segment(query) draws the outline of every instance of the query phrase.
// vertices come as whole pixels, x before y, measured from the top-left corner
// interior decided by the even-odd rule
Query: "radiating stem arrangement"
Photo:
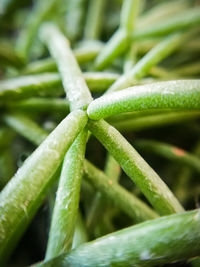
[[[108,1],[103,0],[25,1],[3,0],[0,4],[0,108],[1,116],[0,131],[0,265],[49,267],[106,266],[166,266],[171,265],[198,266],[200,253],[200,210],[196,209],[199,205],[200,188],[199,181],[200,168],[199,149],[200,84],[199,73],[199,43],[200,7],[198,1],[181,0],[167,1],[140,0]]]

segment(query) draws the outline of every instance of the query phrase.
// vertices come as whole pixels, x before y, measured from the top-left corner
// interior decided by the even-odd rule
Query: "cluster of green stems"
[[[149,22],[148,13],[142,30],[138,30],[136,21],[140,11],[140,1],[124,0],[119,27],[112,38],[104,45],[96,43],[93,52],[79,48],[73,51],[67,39],[55,23],[49,22],[42,23],[57,3],[52,0],[49,4],[49,9],[44,11],[39,4],[30,18],[31,36],[27,36],[25,31],[23,42],[17,46],[27,60],[32,40],[39,27],[39,38],[46,46],[52,58],[47,61],[42,60],[26,67],[20,72],[24,75],[0,82],[0,103],[8,112],[3,115],[3,122],[38,147],[33,152],[15,174],[7,183],[0,194],[0,263],[5,263],[47,195],[48,191],[59,177],[59,181],[52,216],[46,253],[44,261],[36,266],[81,266],[108,266],[116,264],[123,266],[129,265],[148,266],[191,258],[199,255],[200,243],[200,215],[199,210],[186,211],[177,198],[167,185],[118,130],[131,129],[138,130],[150,127],[198,117],[200,113],[200,80],[194,79],[165,81],[146,84],[139,81],[156,65],[176,50],[191,35],[182,31],[200,22],[200,12],[199,8],[189,10],[171,20],[167,19],[156,27],[145,27]],[[84,244],[72,250],[74,235],[79,215],[79,206],[82,177],[97,190],[93,208],[87,219],[87,227],[91,227],[102,213],[102,207],[113,203],[129,216],[136,225],[116,232]],[[157,36],[166,36],[140,60],[121,75],[110,73],[84,72],[80,70],[79,63],[95,60],[94,69],[103,70],[130,45],[132,41]],[[200,172],[198,157],[172,146],[157,142],[143,140],[134,144],[138,150],[147,150],[175,161],[181,162]],[[97,138],[108,152],[109,164],[104,172],[85,159],[86,146],[91,134]],[[43,129],[27,116],[20,114],[20,111],[33,111],[38,112],[50,110],[60,113],[64,118],[50,134]],[[89,21],[84,34],[86,38],[97,39],[100,30],[98,21],[104,5],[103,1],[93,1],[89,12],[92,17],[92,10],[99,10],[94,27],[90,28]],[[144,195],[146,201],[141,200],[118,183],[120,167]],[[91,92],[106,92],[103,96],[93,100]],[[66,94],[66,98],[59,99],[55,97]],[[35,13],[39,14],[36,21]],[[79,243],[85,242],[85,237]],[[103,200],[106,195],[107,201]]]

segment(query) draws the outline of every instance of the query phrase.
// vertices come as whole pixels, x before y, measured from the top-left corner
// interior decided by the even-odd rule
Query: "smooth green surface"
[[[116,129],[104,121],[102,120],[95,122],[90,120],[88,123],[88,127],[94,136],[99,139],[99,140],[116,160],[120,165],[127,175],[133,180],[143,193],[155,209],[160,215],[164,215],[184,211],[181,205],[173,194],[167,186],[161,179],[157,174],[129,143],[126,140]]]
[[[96,120],[125,112],[137,111],[151,109],[178,109],[189,110],[200,109],[200,80],[175,80],[173,81],[162,82],[152,83],[147,85],[130,87],[120,92],[114,92],[110,94],[107,94],[93,101],[88,107],[87,111],[89,118]]]
[[[85,112],[79,110],[73,112],[62,121],[56,128],[34,152],[24,163],[0,194],[0,204],[1,202],[0,211],[0,260],[1,264],[4,262],[13,249],[39,207],[42,203],[47,191],[51,184],[53,175],[61,163],[66,152],[78,134],[83,128],[88,120]]]
[[[70,109],[73,110],[86,107],[92,100],[92,97],[83,76],[81,71],[71,49],[70,48],[68,40],[65,37],[53,23],[46,23],[41,26],[40,32],[40,37],[42,41],[46,43],[51,54],[55,60],[57,64],[65,91],[70,104]]]
[[[200,224],[200,210],[194,210],[183,213],[167,216],[139,224],[116,232],[87,243],[72,251],[68,254],[54,259],[52,261],[40,263],[34,266],[41,267],[51,267],[56,266],[60,267],[71,266],[75,267],[84,266],[90,267],[95,266],[117,266],[122,267],[127,266],[157,266],[161,264],[176,262],[177,261],[191,258],[199,255],[200,245],[200,234],[199,230]]]
[[[81,181],[83,169],[83,163],[85,154],[85,150],[87,138],[87,131],[83,130],[76,139],[68,151],[64,159],[60,178],[52,217],[45,259],[46,260],[67,252],[71,249],[75,225],[77,219],[77,215],[79,203]]]

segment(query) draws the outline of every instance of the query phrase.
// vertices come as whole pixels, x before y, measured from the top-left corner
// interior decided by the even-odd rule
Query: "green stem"
[[[138,118],[126,119],[128,120],[113,122],[111,123],[114,127],[121,131],[134,131],[134,132],[152,128],[161,127],[169,125],[184,123],[187,121],[198,119],[200,115],[200,111],[179,111],[175,112],[172,112],[164,114],[158,114],[146,116]]]
[[[135,30],[132,36],[133,40],[144,38],[147,38],[157,36],[161,36],[169,34],[173,32],[189,28],[200,24],[200,8],[196,7],[195,8],[191,8],[187,10],[184,12],[180,12],[180,14],[166,19],[166,20],[151,26],[140,29]]]
[[[48,96],[58,96],[63,95],[64,91],[62,87],[61,76],[57,73],[42,73],[44,74],[39,74],[23,76],[18,77],[0,81],[0,101],[8,100],[9,101],[17,99],[30,98],[28,97],[41,96],[41,97]],[[115,82],[119,75],[111,73],[88,72],[90,73],[83,73],[83,77],[86,81],[92,92],[100,92],[104,91],[114,82]],[[77,84],[75,83],[73,86]]]
[[[5,261],[14,248],[23,233],[41,204],[52,182],[53,175],[56,171],[61,163],[66,152],[78,134],[83,128],[87,122],[87,117],[85,112],[79,110],[73,112],[62,121],[56,128],[34,152],[25,162],[3,190],[0,195],[1,210],[0,217],[0,260],[1,264]]]
[[[117,91],[123,89],[132,85],[136,80],[140,79],[145,76],[152,67],[156,65],[165,58],[175,51],[177,47],[181,44],[183,40],[183,36],[180,34],[176,34],[169,36],[162,41],[156,46],[149,51],[130,71],[124,74],[111,86],[107,92]]]
[[[39,28],[40,24],[55,11],[57,3],[57,1],[55,0],[47,0],[45,1],[37,1],[35,6],[33,12],[30,13],[27,19],[25,27],[20,34],[17,41],[16,48],[16,49],[20,56],[27,60],[28,57],[35,37]]]
[[[77,220],[76,222],[74,236],[73,238],[72,249],[76,248],[82,244],[88,241],[88,236],[85,224],[82,217],[80,212],[78,212]]]
[[[182,110],[200,109],[200,80],[174,80],[176,81],[159,82],[146,85],[142,86],[136,86],[125,89],[120,92],[114,92],[110,94],[107,94],[93,101],[88,107],[87,111],[89,118],[96,120],[118,114],[126,112],[138,111],[142,110],[155,109],[184,109]]]
[[[102,222],[102,218],[105,217],[106,213],[108,216],[108,209],[109,203],[108,201],[102,193],[103,192],[97,192],[94,198],[91,208],[87,217],[87,227],[90,228],[94,227],[101,219]],[[105,170],[105,174],[109,177],[110,181],[118,182],[120,174],[120,166],[110,154],[108,154],[106,162]]]
[[[132,194],[126,190],[115,181],[111,179],[89,162],[85,160],[84,165],[84,174],[86,179],[91,182],[96,189],[101,191],[102,192],[127,214],[132,218],[133,218],[135,222],[140,222],[145,220],[152,219],[156,218],[158,215],[150,208],[143,202],[137,198]]]
[[[43,113],[41,112],[58,112],[67,115],[67,114],[69,111],[69,104],[67,100],[62,98],[29,98],[29,99],[18,101],[9,102],[7,103],[7,107],[12,111],[18,110],[20,112]]]
[[[51,261],[37,264],[35,267],[72,266],[79,266],[80,262],[82,266],[112,266],[116,265],[121,266],[155,266],[185,260],[199,255],[200,245],[200,234],[199,230],[200,224],[200,210],[194,210],[178,214],[168,216],[145,222],[116,232],[100,238],[88,243],[84,244],[66,255],[56,258]]]
[[[79,47],[74,49],[73,51],[77,61],[80,64],[87,63],[95,59],[97,55],[100,51],[104,45],[100,42],[94,41],[83,41]],[[53,58],[49,58],[45,59],[42,59],[29,63],[22,71],[23,74],[35,74],[43,72],[46,72],[57,71],[57,68],[56,63]],[[1,49],[0,52],[1,54]]]
[[[105,4],[106,3],[105,0],[95,0],[97,1],[90,0],[87,14],[86,19],[86,23],[84,31],[84,38],[87,39],[97,39],[99,38],[102,26],[102,18],[104,10]]]
[[[7,125],[11,127],[13,129],[18,133],[28,139],[35,144],[38,145],[47,137],[46,131],[41,128],[33,121],[26,116],[22,114],[17,114],[13,113],[15,114],[5,114],[3,118]]]
[[[64,5],[66,5],[66,13],[65,20],[66,34],[70,40],[72,42],[77,40],[80,36],[82,32],[83,28],[83,23],[84,17],[86,0],[68,0],[66,4],[66,2],[64,2]]]
[[[67,252],[71,249],[73,237],[77,215],[79,203],[80,191],[81,180],[83,168],[82,169],[85,152],[85,149],[87,137],[87,131],[83,130],[76,139],[68,151],[66,155],[63,163],[62,170],[57,192],[56,197],[51,224],[48,242],[46,254],[45,258],[46,260]]]
[[[137,152],[126,140],[118,131],[107,123],[102,120],[97,122],[89,121],[88,126],[89,129],[95,137],[99,139],[99,140],[116,160],[120,165],[129,177],[133,180],[143,193],[155,209],[157,211],[162,215],[166,214],[170,214],[175,212],[179,212],[183,211],[183,208],[167,186],[154,171],[144,160]]]
[[[142,140],[134,142],[134,145],[141,151],[147,151],[163,157],[168,159],[174,162],[183,163],[181,164],[187,165],[193,169],[200,173],[200,161],[197,157],[190,153],[180,148],[164,143],[152,140]]]
[[[133,31],[135,22],[139,7],[140,1],[138,0],[124,0],[121,13],[121,17],[120,26],[118,29],[104,47],[97,57],[95,63],[95,67],[97,70],[101,70],[110,65],[116,57],[117,57],[121,54],[129,47],[130,43],[130,34]]]
[[[67,95],[70,105],[70,110],[73,110],[86,107],[92,100],[91,95],[77,62],[69,46],[68,41],[54,24],[50,23],[44,23],[40,30],[40,35],[41,39],[45,42],[48,47],[51,54],[55,60],[58,66],[59,71],[62,79],[63,86]]]

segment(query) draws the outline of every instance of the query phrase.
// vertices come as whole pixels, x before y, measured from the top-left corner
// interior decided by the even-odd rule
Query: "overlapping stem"
[[[156,83],[152,83],[148,85],[131,87],[126,89],[121,92],[115,92],[111,94],[107,95],[107,94],[93,101],[88,107],[87,111],[89,118],[97,120],[103,118],[125,112],[127,112],[151,109],[184,109],[182,110],[200,109],[200,80],[179,80],[177,81],[171,81]]]
[[[0,262],[2,263],[9,255],[39,207],[41,205],[46,193],[52,182],[53,175],[61,163],[66,152],[78,134],[83,128],[87,122],[87,117],[85,112],[79,110],[73,112],[62,121],[56,128],[34,152],[25,162],[15,175],[6,186],[0,195],[1,210],[0,217]]]
[[[199,255],[200,243],[200,234],[199,230],[200,224],[200,210],[194,210],[178,214],[172,215],[145,222],[116,232],[82,245],[78,248],[72,251],[68,255],[63,255],[48,262],[37,264],[36,267],[65,266],[78,266],[81,261],[81,265],[90,267],[95,266],[110,265],[127,266],[131,265],[136,266],[154,266],[186,259],[197,256]]]
[[[174,213],[183,211],[183,208],[164,182],[160,178],[154,171],[143,159],[138,153],[126,140],[117,130],[104,121],[102,120],[95,122],[90,120],[88,123],[88,128],[96,138],[97,137],[110,153],[118,162],[122,168],[126,173],[137,185],[158,213],[162,215]]]

